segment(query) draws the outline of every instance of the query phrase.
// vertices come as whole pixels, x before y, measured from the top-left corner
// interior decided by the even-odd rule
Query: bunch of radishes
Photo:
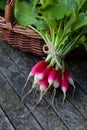
[[[53,66],[45,61],[46,60],[42,60],[40,61],[34,65],[34,66],[31,70],[28,77],[25,85],[23,89],[25,88],[28,81],[31,76],[34,76],[34,80],[31,90],[27,92],[25,96],[23,98],[29,94],[32,90],[33,89],[37,87],[38,87],[38,88],[40,92],[40,98],[39,102],[41,100],[44,95],[48,90],[50,87],[54,87],[54,89],[60,88],[62,91],[64,95],[63,102],[63,104],[66,97],[66,92],[67,92],[69,88],[69,84],[73,86],[75,88],[73,79],[70,73],[66,67],[63,72],[62,69],[62,68],[55,69],[54,66]]]

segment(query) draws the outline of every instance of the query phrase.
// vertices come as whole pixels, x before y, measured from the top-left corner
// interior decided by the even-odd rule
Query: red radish
[[[40,87],[39,85],[40,91],[40,98],[36,104],[32,109],[33,110],[34,110],[42,99],[45,94],[49,88],[49,86],[48,79],[46,78],[43,79],[39,81]]]
[[[40,80],[39,84],[40,83],[39,89],[40,87],[40,97],[39,101],[38,101],[33,109],[35,109],[35,108],[39,103],[42,99],[45,94],[49,88],[49,85],[48,80],[49,79],[45,78],[41,80]]]
[[[49,85],[52,85],[54,82],[56,78],[57,74],[57,70],[53,69],[52,69],[50,73],[49,72],[48,81]]]
[[[61,82],[61,77],[62,79],[61,75],[61,71],[60,68],[57,72],[57,75],[55,80],[53,84],[54,88],[58,88],[60,86]]]
[[[46,91],[49,86],[48,79],[46,78],[42,79],[40,82],[40,87],[39,85],[40,89],[40,92],[43,93]]]
[[[62,90],[64,95],[63,102],[64,103],[66,97],[66,93],[69,88],[69,84],[68,80],[64,74],[62,77],[61,86],[61,90]]]
[[[28,76],[25,84],[22,90],[22,94],[27,84],[30,77],[35,75],[36,74],[40,72],[46,68],[47,64],[45,61],[46,60],[42,60],[40,61],[34,65],[34,66],[31,70]]]
[[[75,90],[75,87],[73,79],[71,74],[68,70],[68,68],[67,70],[66,67],[64,72],[66,77],[67,77],[69,84],[73,86]]]
[[[46,76],[47,78],[49,74],[52,69],[52,68],[49,64],[43,71],[38,74],[38,79],[41,80],[45,78]]]
[[[34,67],[31,69],[30,75],[29,73],[30,76],[34,75],[39,72],[40,72],[46,68],[47,64],[44,60],[39,61],[36,65],[35,63]]]
[[[54,100],[56,93],[56,89],[60,86],[61,82],[61,69],[57,70],[59,71],[55,71],[57,72],[56,77],[53,83],[54,90],[53,91],[52,95],[52,99],[51,102],[52,100],[52,105],[54,108]]]

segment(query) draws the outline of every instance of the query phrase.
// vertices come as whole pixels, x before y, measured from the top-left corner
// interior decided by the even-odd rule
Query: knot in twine
[[[48,46],[49,45],[44,45],[43,48],[43,52],[46,54],[50,54],[52,57],[52,61],[54,61],[55,60],[57,64],[61,69],[62,67],[62,66],[59,61],[58,62],[57,55],[59,57],[63,57],[63,56],[60,52],[56,52],[56,51],[52,45],[52,43],[50,47],[50,45]],[[49,47],[50,49],[51,50],[48,49]]]

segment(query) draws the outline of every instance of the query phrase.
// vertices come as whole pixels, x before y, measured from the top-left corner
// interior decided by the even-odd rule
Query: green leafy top
[[[15,4],[15,8],[14,13],[15,13],[15,17],[17,21],[20,25],[30,27],[37,31],[42,37],[45,41],[48,46],[49,46],[49,41],[51,42],[54,47],[56,51],[60,51],[65,55],[74,48],[82,44],[84,44],[85,48],[87,49],[86,37],[87,29],[87,11],[86,7],[87,3],[87,0],[16,0]],[[48,34],[46,30],[50,29],[50,34]],[[85,40],[81,40],[83,39],[83,36]]]

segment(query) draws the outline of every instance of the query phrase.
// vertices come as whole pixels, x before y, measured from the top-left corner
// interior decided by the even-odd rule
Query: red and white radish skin
[[[30,79],[31,76],[33,76],[44,70],[47,66],[47,62],[46,64],[45,60],[42,60],[40,61],[34,65],[29,74],[26,80],[26,82],[22,90],[22,94],[27,84],[29,79]],[[36,78],[35,80],[36,76],[35,76],[34,81],[35,84]]]
[[[49,72],[48,81],[49,85],[52,85],[54,82],[57,76],[57,70],[53,69],[52,69],[50,73]]]
[[[39,86],[41,94],[42,93],[43,93],[48,89],[49,85],[47,78],[45,78],[41,80],[40,82],[40,86]]]
[[[50,85],[54,84],[53,85],[54,89],[52,93],[51,100],[52,105],[54,108],[54,100],[56,93],[56,89],[60,86],[61,82],[61,70],[60,69],[58,70],[53,69],[50,73],[48,77],[49,81],[48,79]]]
[[[34,110],[35,109],[42,99],[45,94],[49,88],[49,84],[47,78],[45,78],[41,80],[40,79],[39,84],[40,96],[39,100],[38,101],[34,107],[31,109]]]
[[[38,79],[41,80],[47,77],[48,77],[49,74],[52,69],[52,68],[49,64],[43,71],[38,74]]]
[[[60,86],[62,91],[64,95],[63,102],[64,103],[66,96],[66,92],[68,91],[69,87],[69,83],[67,77],[64,75],[62,75],[61,86]]]
[[[49,88],[49,85],[48,80],[49,79],[45,78],[41,80],[40,80],[39,84],[40,94],[40,98],[38,102],[40,102],[42,98],[45,94]]]
[[[59,87],[61,84],[62,75],[61,74],[61,70],[60,68],[57,72],[57,75],[55,80],[53,84],[53,85],[55,89]]]
[[[47,62],[46,64],[45,60],[42,60],[40,61],[34,65],[32,69],[31,70],[29,75],[32,76],[42,71],[47,67]]]
[[[69,84],[73,86],[75,90],[75,88],[74,81],[71,74],[66,67],[64,73],[66,74],[63,74],[67,77]]]

